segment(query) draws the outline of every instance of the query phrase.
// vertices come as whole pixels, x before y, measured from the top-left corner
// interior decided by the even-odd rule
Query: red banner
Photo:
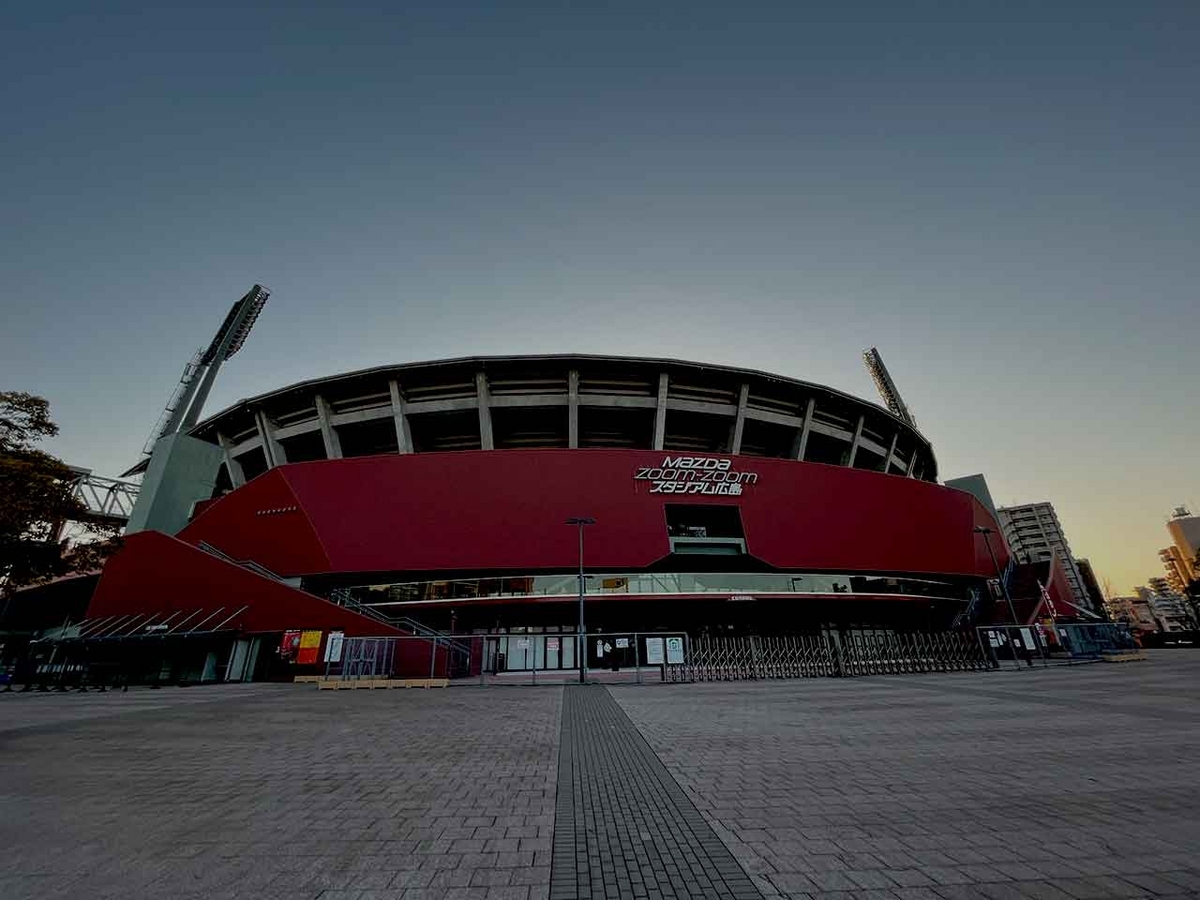
[[[297,664],[305,665],[318,663],[319,651],[323,634],[320,630],[306,630],[301,633],[296,660]]]

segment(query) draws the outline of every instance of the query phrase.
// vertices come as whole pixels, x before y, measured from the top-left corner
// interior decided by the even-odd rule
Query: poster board
[[[289,630],[284,632],[280,644],[279,653],[281,660],[294,660],[298,652],[302,633],[298,630]]]
[[[664,652],[664,646],[662,637],[648,637],[645,639],[646,655],[645,661],[649,665],[661,665],[665,663]]]
[[[338,631],[331,631],[327,640],[325,650],[323,661],[327,663],[337,663],[341,661],[344,641],[344,632]]]
[[[672,665],[684,663],[683,637],[669,637],[665,639],[667,664]]]

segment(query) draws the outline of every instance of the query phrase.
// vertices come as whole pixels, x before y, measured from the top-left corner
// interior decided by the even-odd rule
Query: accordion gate
[[[707,681],[842,676],[983,670],[992,667],[974,634],[959,632],[903,633],[879,630],[827,630],[815,635],[724,637],[703,636],[691,641],[687,663],[666,667],[666,681]]]

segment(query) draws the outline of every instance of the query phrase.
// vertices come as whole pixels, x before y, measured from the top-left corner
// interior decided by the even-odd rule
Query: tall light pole
[[[584,602],[585,588],[584,561],[584,527],[595,524],[596,520],[590,517],[571,517],[566,520],[566,524],[578,526],[578,543],[579,549],[578,566],[578,616],[577,657],[579,672],[579,680],[581,684],[585,683],[585,655],[586,651],[585,636]]]
[[[988,527],[977,526],[973,529],[976,534],[981,534],[984,539],[1001,587],[1004,596],[1007,602],[1015,626],[1020,624],[1016,614],[1014,605],[996,557],[990,543],[990,535],[995,532]]]

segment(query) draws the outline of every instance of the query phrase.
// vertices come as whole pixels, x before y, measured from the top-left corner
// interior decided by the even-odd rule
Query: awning
[[[166,612],[116,615],[82,620],[75,633],[47,639],[56,642],[86,642],[124,640],[136,638],[191,637],[203,636],[236,629],[227,627],[237,616],[249,609],[248,604],[239,607],[225,606]]]

